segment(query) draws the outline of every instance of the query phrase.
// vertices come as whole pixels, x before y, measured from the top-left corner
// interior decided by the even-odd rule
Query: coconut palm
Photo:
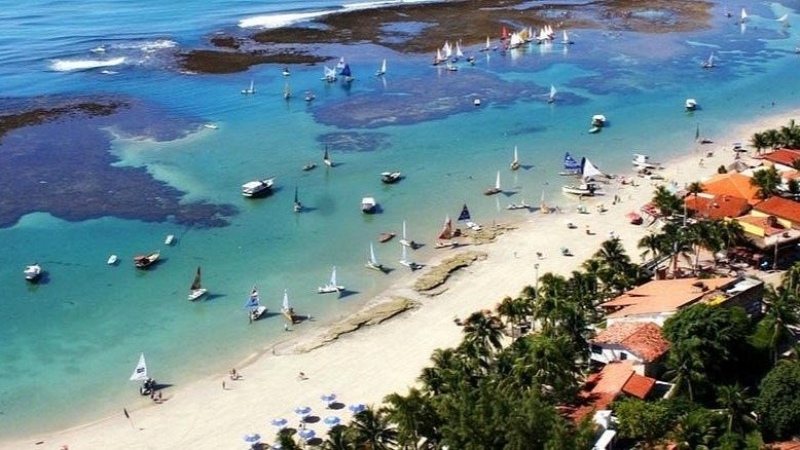
[[[768,142],[765,134],[758,132],[752,135],[750,141],[750,145],[756,149],[756,153],[760,154],[762,150],[770,146],[770,142]]]
[[[323,450],[352,450],[354,447],[354,443],[350,437],[350,433],[348,427],[343,425],[337,425],[330,429],[327,434],[327,439],[319,446]],[[287,447],[281,447],[282,449]]]
[[[700,343],[698,338],[690,338],[683,341],[683,345],[672,347],[669,352],[666,365],[668,369],[665,373],[665,377],[675,384],[675,392],[678,394],[686,394],[690,402],[694,400],[696,388],[698,383],[702,383],[706,380],[705,369],[701,354],[699,350]]]
[[[746,425],[754,425],[754,421],[750,415],[751,411],[753,410],[751,401],[747,394],[747,389],[739,385],[726,385],[720,386],[717,390],[717,401],[721,407],[725,409],[728,416],[727,427],[727,432],[736,432],[740,434],[744,434]]]
[[[395,393],[388,395],[384,400],[387,405],[386,412],[388,420],[397,425],[397,443],[405,449],[420,449],[419,445],[423,438],[429,443],[438,441],[437,429],[440,420],[434,408],[430,398],[417,389],[412,388],[405,397]]]
[[[653,205],[657,207],[663,216],[670,216],[677,212],[681,211],[683,208],[683,202],[676,195],[672,193],[663,185],[659,185],[654,191],[654,195],[652,199]]]
[[[466,319],[463,326],[464,338],[459,348],[463,349],[466,354],[476,360],[479,364],[485,368],[489,363],[489,359],[494,352],[502,348],[503,325],[501,320],[487,311],[480,311],[472,314]]]
[[[780,175],[775,167],[771,165],[771,167],[754,172],[750,181],[751,185],[759,189],[757,194],[761,199],[766,199],[778,193],[778,189],[782,181]]]
[[[366,407],[368,408],[354,415],[351,427],[356,445],[355,449],[372,450],[391,450],[397,441],[397,430],[389,423],[387,415],[384,410],[376,410],[371,407]]]
[[[767,313],[762,322],[770,326],[769,335],[769,346],[773,364],[777,363],[780,347],[784,345],[793,334],[790,328],[800,324],[800,302],[792,290],[781,287],[776,288],[769,285],[765,291],[764,301],[767,306]]]
[[[714,418],[709,410],[697,409],[684,414],[678,421],[677,426],[672,434],[673,438],[676,443],[676,448],[680,450],[710,450],[712,447],[717,435],[717,431],[714,425]]]

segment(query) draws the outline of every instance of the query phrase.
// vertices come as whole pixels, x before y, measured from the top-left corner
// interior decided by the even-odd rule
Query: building
[[[670,343],[663,337],[660,325],[648,322],[616,322],[598,333],[596,337],[589,341],[591,350],[590,361],[606,364],[617,361],[630,361],[633,365],[634,370],[641,375],[655,376],[659,373],[658,363],[670,348]]]

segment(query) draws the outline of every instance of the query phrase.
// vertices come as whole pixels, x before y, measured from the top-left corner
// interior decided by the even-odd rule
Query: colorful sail
[[[260,304],[260,298],[259,293],[256,286],[254,285],[253,287],[247,303],[245,306],[247,308],[256,308],[261,305]]]
[[[439,239],[446,240],[450,240],[453,236],[453,228],[451,219],[448,214],[444,223],[442,231],[439,236]]]
[[[582,167],[580,163],[575,160],[570,154],[569,152],[566,152],[564,159],[564,167],[565,171],[571,172],[580,173]]]
[[[460,214],[457,220],[460,221],[470,221],[471,219],[470,213],[466,204],[465,203]]]
[[[351,77],[352,75],[351,70],[349,64],[345,64],[343,68],[341,69],[340,74],[342,76],[347,77]]]

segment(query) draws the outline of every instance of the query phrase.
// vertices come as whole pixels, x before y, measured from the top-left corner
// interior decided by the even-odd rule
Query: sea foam
[[[51,70],[59,72],[64,72],[88,70],[103,67],[107,67],[116,66],[122,64],[127,60],[124,56],[105,60],[83,59],[77,59],[67,60],[61,59],[53,60],[50,66]]]

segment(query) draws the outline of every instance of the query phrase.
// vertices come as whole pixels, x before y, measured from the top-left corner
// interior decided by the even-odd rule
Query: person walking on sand
[[[222,383],[222,389],[225,390],[227,389],[225,380],[223,380]]]

